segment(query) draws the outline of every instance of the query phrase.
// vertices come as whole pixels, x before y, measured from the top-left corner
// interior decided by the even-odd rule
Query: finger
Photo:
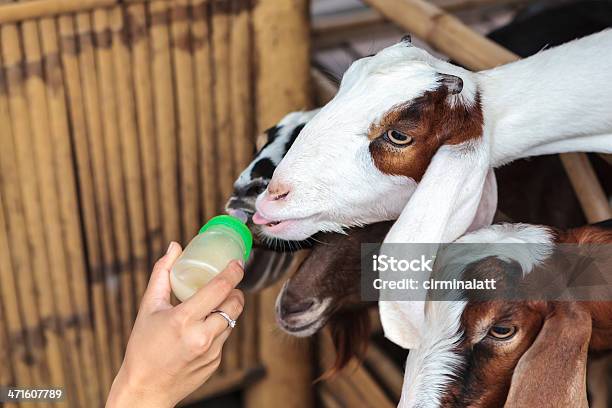
[[[222,350],[225,343],[229,337],[232,331],[228,327],[216,337],[212,343],[208,352],[201,360],[202,361],[197,361],[198,367],[204,367],[210,364],[216,360],[219,360],[222,356]]]
[[[228,296],[216,309],[227,313],[233,320],[237,320],[244,308],[244,295],[240,290],[234,289]],[[207,333],[211,333],[215,337],[216,337],[229,327],[228,321],[224,317],[217,313],[212,313],[207,316],[203,323],[204,329]]]
[[[181,253],[181,246],[175,242],[171,242],[165,255],[157,261],[154,267],[146,290],[143,296],[142,305],[146,307],[158,308],[160,306],[166,306],[170,305],[171,286],[169,277],[170,269]]]
[[[232,261],[225,269],[199,290],[191,297],[179,306],[187,316],[195,320],[200,320],[221,304],[235,287],[242,279],[244,273],[242,267],[238,261]]]

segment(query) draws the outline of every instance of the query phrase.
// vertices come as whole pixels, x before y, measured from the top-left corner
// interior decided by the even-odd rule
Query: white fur
[[[460,319],[466,304],[465,301],[459,300],[455,301],[436,301],[427,303],[426,317],[424,329],[427,334],[423,338],[419,348],[411,350],[407,358],[403,385],[399,407],[435,408],[439,406],[441,397],[447,383],[455,374],[455,370],[459,368],[463,362],[461,356],[454,352],[454,347],[461,338]]]
[[[530,155],[578,150],[585,151],[612,152],[612,94],[609,90],[612,78],[612,29],[545,51],[526,59],[491,70],[473,73],[440,60],[417,48],[401,43],[383,50],[375,56],[356,61],[345,74],[338,94],[306,126],[276,170],[271,183],[290,187],[290,193],[285,200],[271,201],[266,191],[257,200],[257,209],[270,220],[294,220],[276,234],[278,238],[302,239],[320,230],[333,230],[400,217],[384,242],[450,242],[465,233],[476,214],[488,169]],[[480,140],[457,146],[443,146],[435,155],[418,187],[413,179],[383,174],[376,168],[368,151],[368,129],[390,108],[400,103],[407,103],[437,86],[438,72],[460,76],[464,84],[462,92],[451,98],[451,104],[474,104],[476,89],[481,92],[484,120],[483,136]],[[386,307],[381,307],[381,318],[385,329],[413,316],[416,328],[424,315],[411,305],[403,316],[392,318],[385,313]]]
[[[419,347],[411,350],[407,358],[403,386],[399,406],[403,408],[432,408],[439,407],[440,398],[449,382],[464,362],[461,356],[454,352],[454,347],[461,338],[460,319],[466,305],[466,301],[459,298],[460,292],[454,292],[457,297],[454,301],[435,301],[419,302],[425,305],[425,314],[422,333],[427,333],[421,337]],[[435,269],[440,273],[438,279],[451,279],[462,275],[466,265],[489,256],[496,256],[502,259],[510,259],[519,263],[525,275],[552,254],[553,246],[553,237],[546,227],[523,224],[502,224],[487,227],[466,235],[438,252]],[[479,243],[477,252],[463,244]],[[531,245],[498,245],[500,244],[533,244]],[[392,302],[398,304],[403,302]]]
[[[286,115],[278,122],[276,126],[281,127],[277,136],[273,143],[266,146],[259,151],[254,159],[241,173],[233,185],[236,190],[247,185],[253,181],[251,177],[253,168],[261,158],[267,158],[271,160],[274,165],[278,165],[286,153],[286,145],[296,127],[301,124],[307,122],[319,112],[319,108],[309,111],[300,111],[292,112]]]
[[[548,228],[536,225],[516,223],[493,225],[465,235],[458,239],[445,250],[440,253],[439,261],[446,264],[446,258],[460,265],[466,265],[480,259],[490,256],[494,256],[504,259],[510,259],[519,263],[524,274],[528,274],[538,265],[552,255],[554,242],[552,233]],[[471,246],[467,246],[467,251],[457,244],[470,244],[473,243],[480,244],[477,252],[471,250]],[[505,244],[522,244],[520,245],[503,245]]]

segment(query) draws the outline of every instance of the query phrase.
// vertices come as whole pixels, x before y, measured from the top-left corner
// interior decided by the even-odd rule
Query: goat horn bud
[[[463,87],[463,81],[460,77],[453,75],[439,73],[440,79],[440,83],[447,88],[450,94],[458,94],[462,91]]]
[[[403,43],[407,43],[411,44],[412,41],[411,36],[410,34],[406,34],[402,36],[400,42]]]

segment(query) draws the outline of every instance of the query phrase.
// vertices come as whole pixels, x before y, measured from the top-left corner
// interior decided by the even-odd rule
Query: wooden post
[[[518,60],[518,56],[474,31],[455,17],[447,13],[434,5],[422,0],[364,0],[371,6],[375,8],[391,21],[418,37],[461,64],[473,70],[483,70]],[[590,163],[583,153],[566,153],[561,155],[563,164],[581,204],[588,221],[595,222],[612,217],[609,206]]]
[[[275,123],[288,111],[310,108],[309,91],[310,60],[309,54],[308,0],[264,0],[257,2],[252,14],[253,28],[255,43],[255,90],[257,131],[261,132]],[[259,326],[259,340],[258,349],[260,360],[266,369],[266,377],[246,390],[245,402],[247,407],[310,407],[314,405],[314,396],[312,390],[313,371],[311,351],[308,342],[291,340],[280,334],[275,324],[274,311],[275,300],[281,283],[263,291],[259,296],[258,312]],[[245,308],[257,307],[252,304]]]

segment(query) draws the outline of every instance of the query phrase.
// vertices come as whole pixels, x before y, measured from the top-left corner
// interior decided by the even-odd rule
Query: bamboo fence
[[[35,386],[64,386],[68,398],[59,406],[82,407],[102,406],[115,373],[120,365],[133,321],[152,266],[171,239],[186,244],[204,220],[220,212],[237,173],[249,162],[257,133],[275,122],[287,111],[308,107],[308,27],[305,1],[243,0],[36,0],[0,4],[0,193],[0,381],[0,385]],[[276,344],[274,352],[266,350],[272,304],[270,295],[257,298],[250,296],[239,326],[226,345],[221,370],[186,401],[195,400],[245,386],[263,376],[265,367],[278,366],[278,356],[305,361],[303,350]],[[273,401],[276,381],[294,381],[287,371],[268,376],[252,397]],[[298,386],[291,386],[294,397],[301,399]],[[297,381],[310,381],[309,371]],[[262,333],[260,318],[267,322]]]

